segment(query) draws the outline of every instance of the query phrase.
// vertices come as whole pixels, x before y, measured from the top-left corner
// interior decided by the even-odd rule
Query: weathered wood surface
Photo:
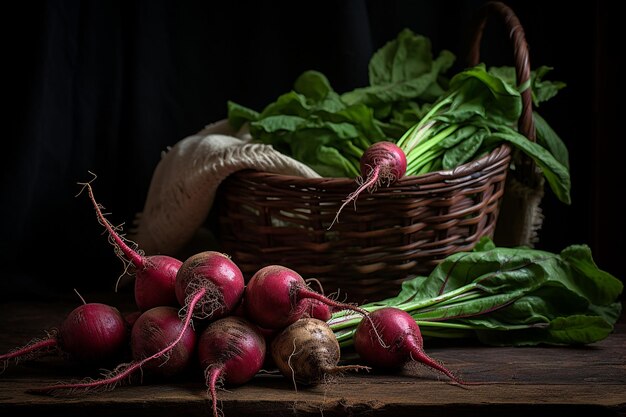
[[[345,376],[320,386],[295,390],[290,381],[278,375],[260,375],[244,386],[217,391],[224,416],[338,416],[342,415],[437,416],[557,416],[572,412],[595,416],[626,416],[626,324],[622,322],[608,339],[590,346],[576,348],[566,347],[497,348],[468,343],[433,342],[426,347],[427,352],[467,380],[487,383],[463,388],[449,384],[436,373],[421,367],[405,370],[402,375],[362,374]],[[56,398],[26,394],[27,389],[87,375],[83,369],[58,357],[49,357],[9,366],[0,376],[0,416],[9,416],[41,411],[44,415],[81,416],[211,416],[210,407],[200,371],[192,372],[179,380],[164,382],[144,381],[143,385],[126,385],[109,392],[85,395],[77,398]],[[0,306],[0,353],[44,334],[43,330],[56,326],[75,305],[5,303]]]

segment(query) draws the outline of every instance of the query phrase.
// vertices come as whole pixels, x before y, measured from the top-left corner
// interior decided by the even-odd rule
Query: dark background
[[[130,228],[135,212],[141,211],[152,174],[163,149],[225,116],[227,99],[259,110],[289,88],[303,70],[316,69],[326,74],[337,92],[342,92],[367,84],[367,64],[372,53],[407,27],[432,39],[434,53],[446,48],[458,55],[454,71],[464,68],[469,22],[483,1],[340,0],[307,2],[77,1],[58,0],[4,6],[3,66],[5,123],[0,183],[1,257],[0,293],[5,300],[22,297],[50,298],[77,290],[111,290],[123,266],[107,243],[85,194],[75,197],[80,187],[75,183],[90,179],[89,170],[99,175],[94,185],[97,199],[109,210],[111,222]],[[509,1],[526,30],[532,66],[546,65],[555,67],[549,78],[566,82],[568,87],[539,110],[569,146],[572,173],[572,205],[561,205],[548,189],[542,205],[546,216],[538,247],[555,252],[572,243],[589,243],[598,265],[624,280],[620,261],[624,254],[624,221],[620,203],[623,173],[618,150],[624,137],[617,125],[622,111],[617,92],[623,90],[615,57],[623,52],[616,2],[582,1],[576,3]],[[482,42],[482,58],[489,65],[513,65],[507,33],[497,19],[491,19]]]

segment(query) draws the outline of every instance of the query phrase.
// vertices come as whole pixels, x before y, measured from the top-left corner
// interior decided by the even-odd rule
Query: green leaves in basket
[[[324,177],[356,177],[360,174],[359,159],[370,145],[381,140],[396,142],[407,156],[407,175],[417,175],[440,169],[451,169],[488,153],[504,142],[514,147],[515,157],[522,151],[536,162],[557,198],[566,203],[570,202],[570,179],[567,147],[545,120],[535,113],[537,144],[533,143],[516,131],[522,108],[520,89],[530,88],[535,106],[555,96],[565,84],[545,79],[551,68],[543,66],[531,72],[531,82],[518,87],[513,67],[493,67],[488,69],[482,64],[461,71],[448,80],[445,75],[454,62],[454,54],[444,50],[434,57],[429,39],[406,29],[374,53],[369,63],[369,85],[339,94],[333,90],[328,79],[318,71],[307,71],[296,80],[292,91],[285,93],[259,113],[232,102],[228,103],[229,122],[236,128],[247,122],[254,140],[273,145],[278,150],[308,165]]]
[[[383,119],[389,116],[400,103],[408,100],[413,101],[417,99],[428,102],[434,101],[444,93],[447,80],[441,76],[454,64],[455,56],[450,52],[444,49],[435,60],[433,57],[430,39],[421,35],[417,35],[407,28],[399,33],[395,40],[389,42],[373,55],[368,65],[370,85],[342,94],[341,99],[348,104],[364,104],[374,109],[375,114],[378,119]]]
[[[565,168],[569,169],[569,156],[567,147],[558,135],[538,113],[534,110],[533,115],[537,138],[537,142],[551,153]],[[564,82],[544,80],[544,78],[553,68],[545,66],[541,66],[537,70],[531,71],[531,88],[534,106],[537,107],[542,103],[554,97],[560,90],[566,86]],[[490,67],[489,72],[497,76],[512,86],[516,86],[515,69],[511,67]]]
[[[565,83],[558,81],[544,80],[544,77],[554,68],[546,66],[541,66],[535,70],[531,71],[531,82],[529,86],[531,89],[534,107],[538,107],[543,102],[547,101],[555,96],[558,92],[567,85]],[[489,70],[490,73],[506,82],[517,89],[515,67],[490,67]]]
[[[445,169],[452,169],[461,164],[485,154],[505,142],[532,158],[541,169],[549,185],[557,197],[565,203],[570,203],[570,180],[567,149],[561,140],[539,115],[535,115],[538,125],[538,142],[534,143],[516,130],[522,107],[521,94],[508,79],[509,71],[502,68],[495,71],[489,71],[481,64],[458,73],[451,79],[449,91],[436,102],[428,113],[399,139],[398,144],[407,156],[407,175],[420,174],[431,170],[437,160],[442,159],[441,166]],[[474,129],[470,135],[466,135],[470,128]]]
[[[536,136],[537,142],[551,153],[554,158],[566,168],[569,169],[569,153],[567,147],[558,135],[549,125],[537,112],[533,112],[533,118],[536,131]]]
[[[272,145],[278,150],[306,164],[323,176],[334,177],[356,177],[359,172],[359,159],[365,149],[375,142],[386,138],[383,132],[376,123],[371,109],[362,104],[346,105],[332,88],[324,75],[315,71],[306,71],[295,81],[294,90],[282,95],[274,102],[269,104],[260,114],[235,103],[229,102],[229,121],[236,129],[246,122],[250,122],[250,133],[255,140]]]
[[[505,127],[501,127],[499,132],[495,132],[484,141],[487,146],[494,146],[502,142],[507,142],[531,157],[534,161],[542,170],[544,176],[549,185],[559,200],[567,204],[571,204],[570,191],[571,185],[569,171],[567,167],[559,162],[548,150],[539,144],[531,141],[513,129]]]
[[[409,312],[420,325],[425,335],[435,337],[475,337],[486,344],[497,345],[575,344],[587,344],[602,340],[610,334],[621,312],[619,298],[624,285],[612,275],[598,268],[594,262],[589,247],[585,245],[571,245],[558,254],[527,248],[496,248],[488,238],[484,238],[473,251],[451,255],[438,265],[428,277],[418,277],[404,282],[397,297],[360,306],[366,310],[372,311],[385,306],[393,306]],[[346,313],[335,313],[330,323],[343,347],[350,344],[353,331],[360,318]]]

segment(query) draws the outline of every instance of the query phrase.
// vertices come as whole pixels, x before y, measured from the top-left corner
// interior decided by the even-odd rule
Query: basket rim
[[[490,171],[500,168],[504,164],[508,164],[511,157],[511,148],[509,144],[503,143],[496,147],[489,153],[477,159],[467,162],[449,170],[442,170],[416,175],[405,176],[396,181],[392,186],[399,187],[430,184],[440,182],[448,182],[463,179],[474,175],[479,172]],[[344,187],[353,185],[359,178],[337,177],[319,177],[311,178],[250,169],[245,169],[232,174],[233,176],[242,177],[251,180],[258,180],[272,184],[292,184],[302,186]]]

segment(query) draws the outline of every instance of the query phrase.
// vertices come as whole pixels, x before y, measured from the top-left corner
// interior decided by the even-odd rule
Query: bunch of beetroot
[[[135,300],[139,311],[129,324],[115,308],[101,304],[85,304],[70,313],[57,332],[24,347],[0,356],[0,361],[8,361],[58,349],[81,361],[99,364],[117,357],[128,345],[133,359],[118,365],[100,379],[57,384],[30,390],[37,393],[64,394],[113,388],[137,374],[155,377],[171,377],[188,369],[197,355],[212,400],[213,414],[218,415],[216,385],[241,385],[253,378],[266,363],[272,363],[287,377],[298,383],[310,385],[324,381],[327,376],[349,370],[370,369],[359,365],[339,366],[340,352],[339,344],[326,322],[334,311],[349,309],[365,316],[355,335],[355,345],[360,356],[373,366],[388,367],[397,366],[413,358],[434,367],[460,383],[451,373],[423,353],[418,326],[403,325],[401,331],[411,326],[411,333],[395,331],[398,321],[393,309],[378,310],[372,319],[368,313],[355,305],[337,302],[311,289],[298,273],[284,266],[274,265],[263,267],[246,283],[239,267],[225,254],[214,251],[205,251],[189,257],[184,262],[168,256],[146,256],[130,246],[105,217],[94,197],[91,184],[85,183],[100,223],[105,227],[118,256],[131,266],[135,279]]]

